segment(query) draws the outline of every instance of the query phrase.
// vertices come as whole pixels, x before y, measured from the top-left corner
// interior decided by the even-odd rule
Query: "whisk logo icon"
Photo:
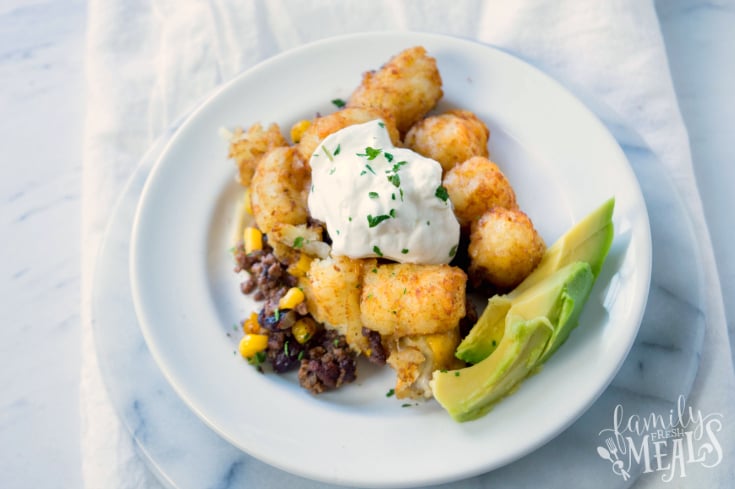
[[[612,472],[626,480],[630,479],[632,471],[644,473],[660,472],[662,482],[670,482],[676,477],[687,477],[687,466],[694,464],[707,468],[714,468],[722,462],[723,451],[716,435],[723,429],[722,414],[718,413],[703,414],[701,410],[695,409],[688,405],[684,396],[679,396],[675,407],[671,409],[667,415],[652,413],[646,416],[635,414],[626,416],[622,405],[618,404],[613,412],[613,426],[600,430],[601,441],[597,448],[598,456],[610,464]]]

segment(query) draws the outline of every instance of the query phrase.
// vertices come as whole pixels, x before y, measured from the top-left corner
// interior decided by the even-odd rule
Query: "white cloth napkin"
[[[692,395],[700,406],[723,406],[733,387],[733,375],[719,284],[693,173],[687,137],[670,79],[664,46],[652,2],[637,0],[577,0],[489,2],[478,0],[447,1],[281,0],[226,1],[162,0],[89,0],[87,49],[88,107],[84,152],[83,206],[83,334],[81,392],[83,476],[88,488],[127,488],[154,487],[158,484],[135,452],[130,436],[118,420],[107,396],[99,370],[89,312],[94,260],[115,200],[146,149],[166,128],[212,89],[252,65],[275,54],[321,38],[360,31],[415,30],[450,34],[496,45],[527,60],[559,80],[609,123],[617,120],[642,137],[669,170],[689,209],[702,244],[708,295],[708,329],[699,374]]]

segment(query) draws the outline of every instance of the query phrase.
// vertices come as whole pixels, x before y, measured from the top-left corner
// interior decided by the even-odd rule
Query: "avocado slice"
[[[589,263],[594,278],[598,276],[612,243],[614,232],[612,218],[615,202],[614,198],[610,198],[570,229],[547,250],[538,266],[524,281],[508,294],[493,296],[475,325],[458,347],[456,357],[470,363],[477,363],[492,353],[499,344],[508,323],[504,317],[513,310],[513,305],[524,295],[555,272],[572,262],[579,261]],[[569,320],[567,329],[556,336],[557,344],[552,353],[567,337],[576,322]]]
[[[518,298],[505,316],[505,331],[496,349],[488,356],[473,366],[451,371],[434,371],[430,385],[435,398],[456,421],[466,421],[478,418],[488,412],[494,404],[507,395],[548,357],[568,335],[573,326],[570,321],[575,323],[595,280],[590,265],[584,262],[574,262],[561,269]]]

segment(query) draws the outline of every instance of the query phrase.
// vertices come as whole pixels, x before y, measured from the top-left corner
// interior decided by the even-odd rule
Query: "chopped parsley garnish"
[[[372,273],[378,273],[378,272],[377,268],[373,268],[372,271]]]
[[[455,371],[455,374],[454,372],[455,377],[459,377],[460,375],[460,371]]]
[[[396,173],[387,176],[388,180],[396,187],[399,187],[401,182],[400,180],[400,176]]]
[[[450,249],[449,253],[449,257],[453,257],[456,255],[457,249],[457,245],[455,245]]]
[[[289,343],[290,342],[286,341],[283,348],[286,356],[290,356],[289,353]]]
[[[373,248],[373,252],[380,257],[384,256],[383,255],[382,251],[380,249],[376,244]]]
[[[340,341],[339,338],[335,338],[333,341],[333,345],[335,346],[339,346]]]
[[[330,161],[333,161],[333,157],[332,155],[323,144],[321,147],[323,151]]]
[[[395,394],[395,390],[392,388],[386,393],[386,397],[391,397]]]
[[[390,216],[385,214],[374,216],[368,214],[367,219],[369,227],[370,228],[376,227],[379,224],[384,221],[391,218],[390,217]]]
[[[394,157],[391,153],[385,152],[384,151],[384,156],[388,162],[392,162]]]
[[[396,200],[395,193],[392,193],[391,195],[391,199],[394,200]]]
[[[396,210],[394,209],[390,209],[389,214],[390,217],[392,218],[396,218]]]
[[[279,308],[276,308],[274,312],[274,317],[275,321],[279,321],[280,319],[280,312]]]
[[[249,358],[248,359],[248,363],[251,365],[258,367],[264,363],[266,359],[266,353],[265,351],[262,351],[255,353],[255,355]]]
[[[447,189],[441,185],[436,189],[435,194],[435,196],[444,202],[446,202],[449,196],[448,195]]]
[[[368,196],[372,199],[375,199],[379,197],[379,194],[376,192],[369,192]]]
[[[352,217],[350,215],[348,218],[349,223],[350,222],[352,221]]]
[[[381,121],[378,122],[379,127],[384,128],[385,126],[385,124]]]
[[[341,150],[341,146],[339,143],[338,145],[335,149],[333,153],[334,156],[340,155],[339,154]]]
[[[304,242],[304,238],[305,237],[299,236],[294,239],[293,246],[291,247],[296,248],[300,248],[303,246]]]
[[[346,104],[346,102],[344,100],[337,98],[330,102],[338,108],[343,108]]]
[[[363,157],[367,157],[368,160],[374,160],[382,151],[382,149],[378,148],[373,148],[369,146],[365,148],[365,153],[357,153],[357,156]]]
[[[300,361],[303,359],[304,355],[305,352],[302,350],[298,353],[297,360]]]
[[[336,169],[336,167],[332,167],[329,171],[328,175],[333,175],[335,173]]]
[[[403,254],[407,254],[409,253],[409,249],[405,248],[401,250],[402,255]]]

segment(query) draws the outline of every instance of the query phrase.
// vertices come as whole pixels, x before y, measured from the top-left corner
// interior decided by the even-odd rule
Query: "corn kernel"
[[[244,201],[243,203],[245,212],[249,215],[253,215],[252,205],[251,200],[251,194],[250,187],[245,188],[244,197]]]
[[[308,320],[300,319],[292,326],[292,333],[298,343],[303,344],[312,338],[313,338],[317,331],[317,325],[312,321]]]
[[[258,314],[254,312],[243,322],[243,329],[245,333],[250,334],[256,334],[260,333],[260,326],[258,322]]]
[[[311,125],[311,120],[301,120],[292,126],[290,133],[291,138],[294,143],[298,143],[301,139],[304,133]]]
[[[258,250],[262,250],[262,233],[257,228],[251,227],[245,227],[243,234],[243,239],[245,251],[246,253],[250,253]]]
[[[239,351],[242,356],[246,358],[251,358],[257,353],[263,351],[267,348],[268,336],[260,334],[246,334],[241,340],[239,344]]]
[[[303,291],[297,287],[291,287],[286,293],[279,301],[278,305],[279,309],[292,309],[294,308],[304,301],[305,297]]]
[[[309,271],[312,260],[312,258],[302,252],[299,257],[298,261],[295,262],[288,266],[288,272],[292,275],[298,277],[302,277],[306,275]]]

